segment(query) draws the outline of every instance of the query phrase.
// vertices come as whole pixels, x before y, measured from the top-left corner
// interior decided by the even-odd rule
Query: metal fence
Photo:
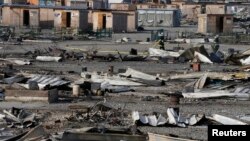
[[[112,28],[107,28],[105,29],[97,29],[95,33],[96,37],[99,38],[112,38],[112,34],[113,32]]]

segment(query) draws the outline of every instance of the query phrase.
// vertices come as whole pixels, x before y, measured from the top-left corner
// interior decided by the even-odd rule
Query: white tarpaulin
[[[227,117],[221,115],[215,114],[213,114],[212,117],[212,119],[218,122],[223,124],[224,125],[246,125],[248,124],[241,121]]]
[[[157,80],[157,77],[152,75],[147,74],[133,69],[132,68],[128,68],[125,73],[121,73],[118,75],[123,76],[134,78],[138,78],[148,80]]]
[[[242,64],[243,65],[250,65],[250,56],[244,59],[240,59],[240,61]]]
[[[179,57],[180,55],[180,53],[178,52],[170,51],[160,50],[162,49],[149,48],[148,53],[149,51],[149,56],[152,57]]]
[[[40,61],[51,62],[58,62],[63,58],[61,57],[46,56],[38,56],[37,55],[36,60]]]
[[[198,58],[201,62],[206,63],[213,64],[213,62],[208,58],[204,55],[200,53],[195,51],[194,56]]]
[[[14,64],[21,65],[30,65],[31,64],[29,60],[25,59],[17,58],[19,59],[13,58],[5,58],[7,59],[0,58],[0,60],[7,61]]]

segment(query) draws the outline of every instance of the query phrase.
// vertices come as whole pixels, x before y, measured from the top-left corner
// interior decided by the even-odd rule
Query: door
[[[61,17],[61,27],[66,27],[67,20],[67,16],[66,12],[62,12]]]
[[[102,25],[102,29],[106,29],[106,15],[103,15],[103,16],[102,20],[103,18],[102,23],[103,21]]]
[[[62,12],[61,21],[62,19],[61,25],[62,23],[62,27],[71,27],[71,12]]]
[[[71,27],[71,12],[67,12],[66,17],[66,27]]]
[[[219,20],[219,26],[218,24],[219,28],[219,33],[222,33],[223,32],[224,24],[224,17],[220,17]]]
[[[98,14],[98,20],[97,25],[97,29],[102,29],[103,25],[103,14]]]
[[[25,26],[29,26],[30,24],[30,17],[29,10],[23,10],[23,25]]]

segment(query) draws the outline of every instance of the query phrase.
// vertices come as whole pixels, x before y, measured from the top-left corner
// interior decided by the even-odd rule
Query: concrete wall
[[[127,32],[132,32],[136,31],[136,30],[138,26],[138,16],[137,12],[128,12],[128,19],[127,23],[128,21],[127,28]]]
[[[39,9],[26,9],[29,10],[30,14],[30,26],[33,27],[39,27],[39,22],[40,18],[39,20],[40,14]]]
[[[10,16],[11,15],[10,12],[10,7],[3,7],[2,10],[2,24],[6,26],[6,25],[10,25],[11,24],[10,19],[11,19]],[[18,22],[17,20],[16,22]]]
[[[70,11],[71,13],[71,27],[74,28],[80,28],[80,12],[78,11],[73,10],[75,11]]]
[[[198,19],[198,32],[201,33],[206,33],[207,31],[207,16],[203,15],[205,16],[201,16],[201,14]]]
[[[4,3],[7,4],[23,4],[27,3],[27,0],[4,0]]]
[[[180,8],[182,11],[184,4],[185,6],[185,2],[181,1],[171,1],[171,4],[179,6],[177,7]]]
[[[80,0],[68,0],[67,2],[66,0],[65,6],[76,7],[76,8],[87,9],[87,2]]]
[[[98,29],[102,29],[102,20],[103,20],[102,16],[105,15],[106,15],[106,28],[111,28],[113,27],[113,23],[112,19],[113,21],[112,13],[110,12],[93,12],[92,17],[93,21],[92,19],[93,23],[93,30],[96,31]]]
[[[62,22],[61,15],[61,10],[55,10],[54,13],[54,27],[57,28],[62,28],[61,23]]]
[[[136,10],[136,6],[134,5],[122,3],[121,4],[113,3],[114,4],[110,4],[110,9],[117,10]]]
[[[181,9],[180,7],[182,14],[182,16],[186,15],[186,18],[191,20],[196,21],[198,20],[198,14],[201,14],[201,5],[197,4],[185,4],[187,5],[183,5]]]
[[[209,5],[210,4],[206,5],[206,14],[225,14],[226,12],[226,6],[223,4],[211,4]]]
[[[40,9],[40,27],[43,28],[53,28],[54,26],[54,11],[53,9],[41,8]]]

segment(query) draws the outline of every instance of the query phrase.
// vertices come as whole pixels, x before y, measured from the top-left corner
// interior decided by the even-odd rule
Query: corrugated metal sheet
[[[45,85],[49,85],[53,87],[58,86],[64,85],[70,82],[68,81],[63,80],[58,76],[42,75],[34,75],[26,82],[29,83],[30,81],[34,81],[38,83],[38,84]]]

